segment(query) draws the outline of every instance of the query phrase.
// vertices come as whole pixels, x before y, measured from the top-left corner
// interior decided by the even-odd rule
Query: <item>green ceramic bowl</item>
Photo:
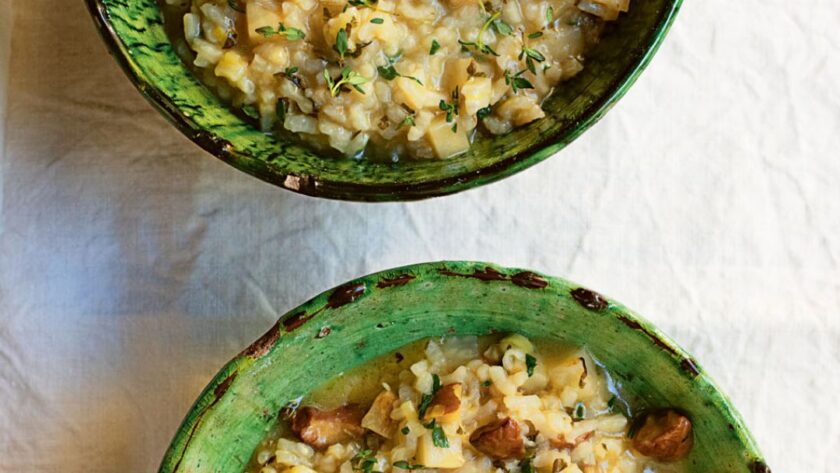
[[[511,175],[547,158],[567,145],[600,118],[627,90],[651,59],[678,11],[681,0],[634,0],[630,13],[620,19],[592,53],[583,72],[567,83],[545,103],[548,117],[507,135],[479,141],[466,155],[447,160],[404,160],[395,164],[323,157],[309,149],[268,136],[235,114],[196,79],[175,53],[164,29],[160,11],[155,0],[85,0],[111,52],[143,95],[184,134],[206,150],[235,167],[270,183],[304,194],[339,199],[365,201],[410,200],[448,194],[479,186]]]
[[[587,347],[610,371],[632,400],[649,408],[674,407],[688,413],[695,426],[695,446],[686,460],[688,473],[766,473],[770,471],[736,411],[694,359],[647,322],[619,304],[573,283],[523,270],[504,268],[484,263],[444,262],[404,267],[363,277],[324,293],[284,315],[275,326],[222,369],[196,401],[176,435],[160,466],[161,473],[184,472],[241,473],[252,453],[276,419],[282,406],[314,389],[321,382],[377,356],[422,338],[449,334],[480,335],[495,332],[513,332]]]

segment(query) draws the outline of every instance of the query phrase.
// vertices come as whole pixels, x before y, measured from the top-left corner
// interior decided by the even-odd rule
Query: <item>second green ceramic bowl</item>
[[[267,333],[225,366],[204,390],[188,414],[161,463],[160,473],[242,473],[255,447],[274,424],[283,405],[306,394],[322,382],[371,359],[422,338],[446,335],[475,335],[508,332],[586,347],[611,373],[623,390],[636,404],[647,408],[674,407],[688,414],[695,428],[694,447],[685,461],[686,473],[766,473],[770,471],[734,408],[691,356],[630,310],[594,292],[564,280],[518,269],[509,269],[483,263],[449,262],[414,265],[366,276],[326,292],[284,315]]]
[[[454,193],[504,178],[546,159],[567,145],[599,119],[627,90],[651,59],[678,11],[681,0],[634,0],[629,14],[623,16],[592,52],[582,73],[564,84],[544,105],[548,117],[503,136],[478,141],[467,154],[449,160],[404,160],[395,164],[323,157],[307,148],[266,135],[238,116],[197,80],[176,54],[165,32],[160,11],[155,0],[85,0],[110,51],[142,94],[183,133],[206,150],[235,167],[268,182],[299,193],[330,198],[363,201],[411,200]]]

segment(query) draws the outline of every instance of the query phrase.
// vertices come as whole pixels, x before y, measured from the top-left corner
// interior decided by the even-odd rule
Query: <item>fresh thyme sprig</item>
[[[341,71],[341,77],[336,81],[330,76],[329,71],[325,69],[323,74],[332,97],[336,97],[341,92],[344,85],[348,85],[351,86],[364,95],[365,91],[359,85],[366,83],[370,80],[364,77],[352,70],[349,66],[344,66]]]
[[[276,29],[269,26],[264,26],[256,29],[255,31],[263,36],[263,37],[268,38],[278,35],[284,36],[290,41],[301,40],[305,38],[305,34],[302,30],[295,28],[287,27],[281,22]]]

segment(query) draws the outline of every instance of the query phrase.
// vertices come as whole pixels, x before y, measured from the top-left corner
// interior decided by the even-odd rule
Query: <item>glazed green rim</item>
[[[251,154],[215,133],[196,124],[183,109],[187,104],[180,106],[161,89],[144,69],[140,55],[133,54],[132,49],[141,47],[135,42],[128,45],[112,22],[109,4],[127,10],[126,4],[117,0],[85,0],[88,7],[109,50],[138,90],[169,121],[187,137],[213,155],[240,170],[272,184],[303,194],[342,200],[369,201],[387,201],[414,200],[451,194],[493,182],[512,175],[546,159],[565,147],[601,118],[629,89],[649,63],[669,30],[681,5],[683,0],[665,0],[652,29],[648,30],[642,47],[628,52],[634,58],[625,70],[611,78],[606,90],[585,107],[577,120],[562,125],[553,132],[544,135],[535,129],[538,137],[526,147],[504,158],[484,164],[459,167],[446,177],[424,177],[412,182],[397,182],[373,179],[369,182],[360,182],[348,174],[346,181],[335,177],[337,171],[331,171],[332,177],[319,176],[317,166],[309,164],[305,173],[293,169],[287,164],[267,161],[265,157]],[[133,34],[142,35],[145,27],[127,23],[121,26]],[[171,49],[171,44],[155,45],[151,50],[153,54],[163,54],[155,48],[162,46]]]
[[[627,373],[613,372],[626,385],[650,387],[649,381],[634,375],[638,360],[648,358],[648,363],[657,363],[671,373],[660,376],[684,387],[665,387],[665,391],[687,389],[695,399],[690,401],[714,413],[713,418],[697,419],[720,444],[702,446],[703,458],[712,453],[736,462],[726,465],[731,472],[771,473],[742,419],[731,403],[694,359],[689,354],[647,321],[617,302],[569,281],[518,268],[507,268],[488,263],[462,261],[426,263],[386,270],[353,280],[325,292],[283,315],[271,329],[222,368],[200,395],[184,419],[162,461],[159,473],[197,471],[195,465],[187,465],[187,457],[201,465],[201,452],[214,449],[211,445],[229,445],[234,437],[239,452],[246,450],[249,457],[263,434],[250,432],[251,438],[244,442],[232,432],[238,425],[224,413],[240,415],[243,403],[249,406],[246,416],[259,417],[249,425],[275,423],[281,405],[266,406],[249,399],[250,389],[264,395],[266,388],[254,379],[270,379],[272,369],[294,370],[288,363],[298,364],[324,350],[330,340],[354,344],[350,351],[339,350],[341,362],[358,364],[418,339],[452,333],[458,316],[439,311],[426,311],[423,333],[407,328],[414,322],[410,312],[394,315],[364,329],[367,335],[359,340],[352,331],[343,331],[366,313],[365,299],[377,309],[387,301],[389,315],[399,311],[399,304],[391,307],[390,302],[442,287],[454,289],[457,299],[470,288],[486,291],[496,297],[535,299],[550,305],[559,324],[572,311],[582,314],[583,324],[599,324],[628,345],[648,346],[649,350],[634,353],[618,350],[614,356],[625,358],[640,357],[627,362],[634,367]],[[485,312],[469,314],[466,325],[475,324],[472,328],[459,325],[458,333],[479,335],[512,328],[496,326],[500,319],[493,319],[491,307]],[[206,471],[239,473],[249,459],[238,456],[234,458],[223,457],[227,465],[216,465]],[[309,386],[289,387],[285,403],[302,395],[321,381],[308,379]],[[547,323],[538,318],[527,330],[542,331]],[[709,471],[702,461],[692,460],[692,471]],[[419,295],[416,303],[421,305],[431,296]],[[591,340],[592,334],[585,327],[583,335]],[[292,379],[290,385],[303,383],[300,379]],[[542,292],[533,297],[529,291]],[[529,308],[517,306],[517,312]],[[607,370],[618,369],[607,364]],[[321,368],[327,372],[335,367]]]

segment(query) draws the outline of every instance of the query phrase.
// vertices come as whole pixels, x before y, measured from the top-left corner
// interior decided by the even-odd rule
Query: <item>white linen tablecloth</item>
[[[266,330],[279,315],[319,292],[352,277],[398,265],[441,259],[487,260],[565,276],[616,298],[645,315],[695,354],[740,409],[775,472],[834,472],[840,443],[840,86],[840,1],[688,0],[661,52],[628,95],[604,119],[559,156],[503,182],[455,196],[416,203],[371,205],[333,202],[298,196],[266,185],[215,160],[176,132],[140,97],[104,49],[81,0],[0,0],[0,129],[5,128],[0,175],[0,464],[2,472],[153,472],[188,407],[217,368]]]

